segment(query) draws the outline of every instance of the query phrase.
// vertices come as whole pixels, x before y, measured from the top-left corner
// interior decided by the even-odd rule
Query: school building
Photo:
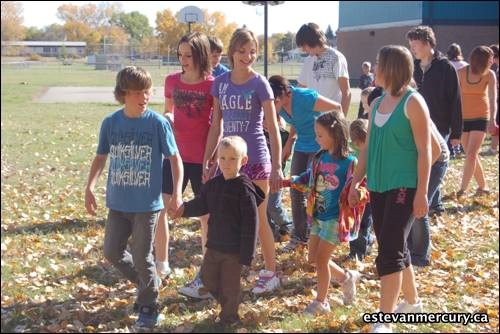
[[[2,55],[8,55],[25,56],[35,54],[46,57],[58,57],[71,56],[80,58],[86,55],[86,42],[74,41],[11,41],[9,42],[2,42]]]
[[[349,72],[353,84],[356,84],[361,72],[361,65],[366,59],[374,64],[378,50],[384,45],[395,44],[409,47],[405,36],[408,30],[418,25],[427,25],[433,28],[436,35],[437,44],[436,48],[445,54],[449,45],[454,42],[460,44],[465,61],[474,47],[480,45],[489,45],[498,43],[499,29],[499,1],[394,1],[339,1],[339,28],[337,32],[337,47],[345,56],[348,62]]]

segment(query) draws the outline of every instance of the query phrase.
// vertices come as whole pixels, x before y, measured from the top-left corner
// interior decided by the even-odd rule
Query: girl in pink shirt
[[[200,191],[201,185],[203,156],[211,119],[213,99],[210,93],[214,78],[211,76],[210,53],[210,44],[207,36],[198,32],[194,32],[182,37],[178,44],[177,53],[179,61],[182,67],[182,72],[171,74],[166,77],[164,90],[165,102],[165,115],[172,125],[175,137],[183,163],[184,171],[183,192],[189,180],[195,196]],[[169,233],[165,210],[161,211],[156,236],[155,247],[157,270],[167,276],[170,272],[168,261],[168,247]],[[169,203],[172,192],[171,166],[168,160],[164,160],[163,169],[163,183],[162,190],[164,202]],[[202,229],[202,246],[204,254],[207,231],[207,216],[200,217]]]

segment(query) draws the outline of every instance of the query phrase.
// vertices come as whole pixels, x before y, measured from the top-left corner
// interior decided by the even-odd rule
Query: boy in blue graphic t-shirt
[[[117,101],[124,104],[123,108],[105,118],[101,126],[97,153],[92,163],[85,192],[85,205],[88,212],[94,216],[97,205],[93,190],[98,179],[105,166],[108,154],[110,158],[106,197],[106,205],[109,209],[104,238],[104,256],[128,279],[136,284],[138,291],[134,309],[140,313],[136,326],[152,328],[158,323],[161,314],[157,303],[160,280],[157,274],[153,256],[153,241],[159,214],[164,205],[161,196],[163,157],[167,157],[171,162],[174,186],[171,203],[166,203],[171,210],[175,210],[182,204],[181,187],[183,176],[182,163],[169,122],[162,116],[147,108],[151,94],[152,80],[150,74],[140,67],[129,66],[118,72],[114,94]],[[133,240],[130,252],[126,250],[127,242],[131,236]]]

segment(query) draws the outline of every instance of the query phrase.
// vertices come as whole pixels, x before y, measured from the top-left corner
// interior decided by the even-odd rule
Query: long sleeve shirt
[[[446,134],[451,132],[450,139],[460,139],[462,130],[462,109],[459,84],[457,73],[452,64],[437,51],[431,62],[430,67],[424,72],[420,66],[421,60],[415,60],[414,65],[414,74],[413,76],[418,88],[418,92],[423,96],[428,106],[430,112],[430,116],[441,134]]]
[[[241,175],[233,179],[225,180],[222,174],[206,182],[202,188],[199,195],[192,200],[184,204],[183,217],[201,216],[206,214],[210,214],[208,222],[208,234],[206,247],[225,253],[240,254],[240,265],[250,265],[253,258],[256,244],[258,211],[257,207],[263,202],[265,195],[261,189],[257,186],[245,175]]]

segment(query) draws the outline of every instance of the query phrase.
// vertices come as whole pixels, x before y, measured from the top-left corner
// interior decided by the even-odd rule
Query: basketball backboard
[[[204,23],[204,15],[203,11],[199,8],[195,6],[188,6],[183,8],[182,8],[177,15],[177,20],[182,23],[188,23],[186,24],[195,23]]]

